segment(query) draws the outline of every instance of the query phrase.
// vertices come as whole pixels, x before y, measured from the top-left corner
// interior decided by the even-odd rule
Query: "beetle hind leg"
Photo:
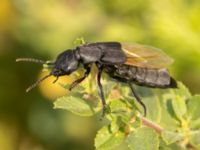
[[[144,110],[144,116],[146,116],[146,106],[145,105],[135,91],[135,90],[132,84],[130,82],[128,83],[132,93],[135,98],[140,104],[143,108]]]
[[[123,83],[127,83],[129,86],[133,95],[137,101],[137,103],[138,101],[143,108],[144,110],[144,116],[146,116],[146,110],[147,110],[145,105],[142,101],[140,97],[139,97],[135,91],[135,90],[132,84],[131,85],[131,81],[127,80],[127,79],[116,76],[114,74],[110,74],[110,78],[111,77],[116,80]]]

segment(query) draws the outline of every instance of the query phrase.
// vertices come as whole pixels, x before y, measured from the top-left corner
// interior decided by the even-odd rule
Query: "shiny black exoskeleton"
[[[89,74],[91,70],[91,64],[95,63],[98,69],[97,81],[99,88],[103,106],[103,113],[105,112],[106,104],[102,86],[101,81],[101,76],[103,69],[107,73],[113,78],[121,82],[127,83],[130,87],[132,92],[136,99],[144,108],[145,113],[146,115],[146,108],[145,106],[135,92],[131,83],[135,83],[139,85],[151,87],[164,88],[172,88],[176,87],[176,81],[172,78],[170,76],[167,69],[156,69],[140,68],[135,66],[125,65],[126,56],[122,49],[121,44],[117,42],[103,42],[99,43],[94,43],[81,45],[76,48],[72,50],[67,50],[60,54],[57,58],[54,65],[55,65],[50,75],[52,75],[57,77],[70,74],[78,69],[81,63],[85,69],[85,73],[83,77],[73,82],[70,87],[70,90],[85,79]]]

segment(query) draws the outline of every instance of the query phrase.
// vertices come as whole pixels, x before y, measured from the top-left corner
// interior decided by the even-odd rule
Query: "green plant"
[[[142,107],[134,99],[130,92],[129,88],[124,84],[115,82],[111,80],[105,74],[104,76],[103,83],[107,104],[110,108],[110,112],[102,119],[107,119],[109,123],[102,127],[98,132],[95,139],[95,146],[97,150],[105,150],[116,149],[119,145],[127,143],[128,149],[133,150],[171,150],[200,149],[200,108],[200,96],[196,95],[192,96],[186,87],[182,83],[178,83],[178,89],[167,89],[163,90],[159,89],[153,89],[142,87],[137,87],[137,90],[142,98],[143,101],[147,107],[147,117],[143,117],[141,112],[143,111]],[[77,115],[84,116],[90,116],[94,115],[102,110],[101,102],[97,91],[97,86],[93,81],[95,73],[93,73],[84,83],[75,88],[69,95],[59,98],[54,102],[55,108],[66,109]],[[68,85],[61,85],[65,88],[68,88]]]

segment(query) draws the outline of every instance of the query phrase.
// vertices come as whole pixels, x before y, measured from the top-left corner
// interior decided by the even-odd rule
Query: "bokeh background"
[[[98,121],[98,117],[78,117],[66,111],[58,110],[53,109],[53,100],[58,97],[67,93],[57,84],[52,84],[53,78],[48,79],[37,88],[33,90],[29,93],[25,93],[26,87],[43,75],[42,66],[37,64],[19,63],[15,63],[16,57],[32,57],[47,60],[55,59],[56,55],[66,49],[74,46],[74,40],[79,37],[83,37],[87,42],[104,41],[119,41],[143,43],[161,48],[169,55],[176,60],[170,69],[173,76],[178,80],[182,81],[190,90],[193,94],[200,93],[200,0],[194,0],[128,0],[124,1],[120,0],[18,0],[1,0],[0,3],[0,150],[94,150],[94,137],[97,131],[101,126],[102,122]],[[72,82],[71,76],[60,79],[60,82]]]

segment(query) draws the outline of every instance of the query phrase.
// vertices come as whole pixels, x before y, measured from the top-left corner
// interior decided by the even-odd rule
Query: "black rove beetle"
[[[103,107],[103,116],[106,109],[106,103],[104,95],[103,88],[101,83],[101,79],[102,71],[106,72],[110,77],[120,82],[123,82],[128,84],[130,88],[133,95],[139,103],[143,106],[144,110],[144,114],[146,115],[146,108],[144,104],[138,96],[135,91],[133,87],[132,83],[142,86],[150,87],[155,88],[177,88],[177,83],[171,76],[166,68],[174,61],[172,59],[159,49],[152,47],[144,45],[136,44],[128,44],[116,42],[98,42],[94,43],[84,44],[75,48],[67,50],[58,55],[55,62],[46,62],[41,60],[30,58],[19,58],[15,61],[28,61],[45,64],[52,65],[53,68],[50,74],[40,79],[26,90],[28,92],[38,84],[50,76],[54,76],[57,77],[55,83],[59,77],[65,75],[69,75],[73,72],[77,70],[81,64],[84,66],[85,70],[84,76],[82,78],[78,79],[71,84],[69,90],[71,90],[77,85],[83,81],[90,73],[92,64],[95,63],[98,69],[97,80],[98,85]]]

